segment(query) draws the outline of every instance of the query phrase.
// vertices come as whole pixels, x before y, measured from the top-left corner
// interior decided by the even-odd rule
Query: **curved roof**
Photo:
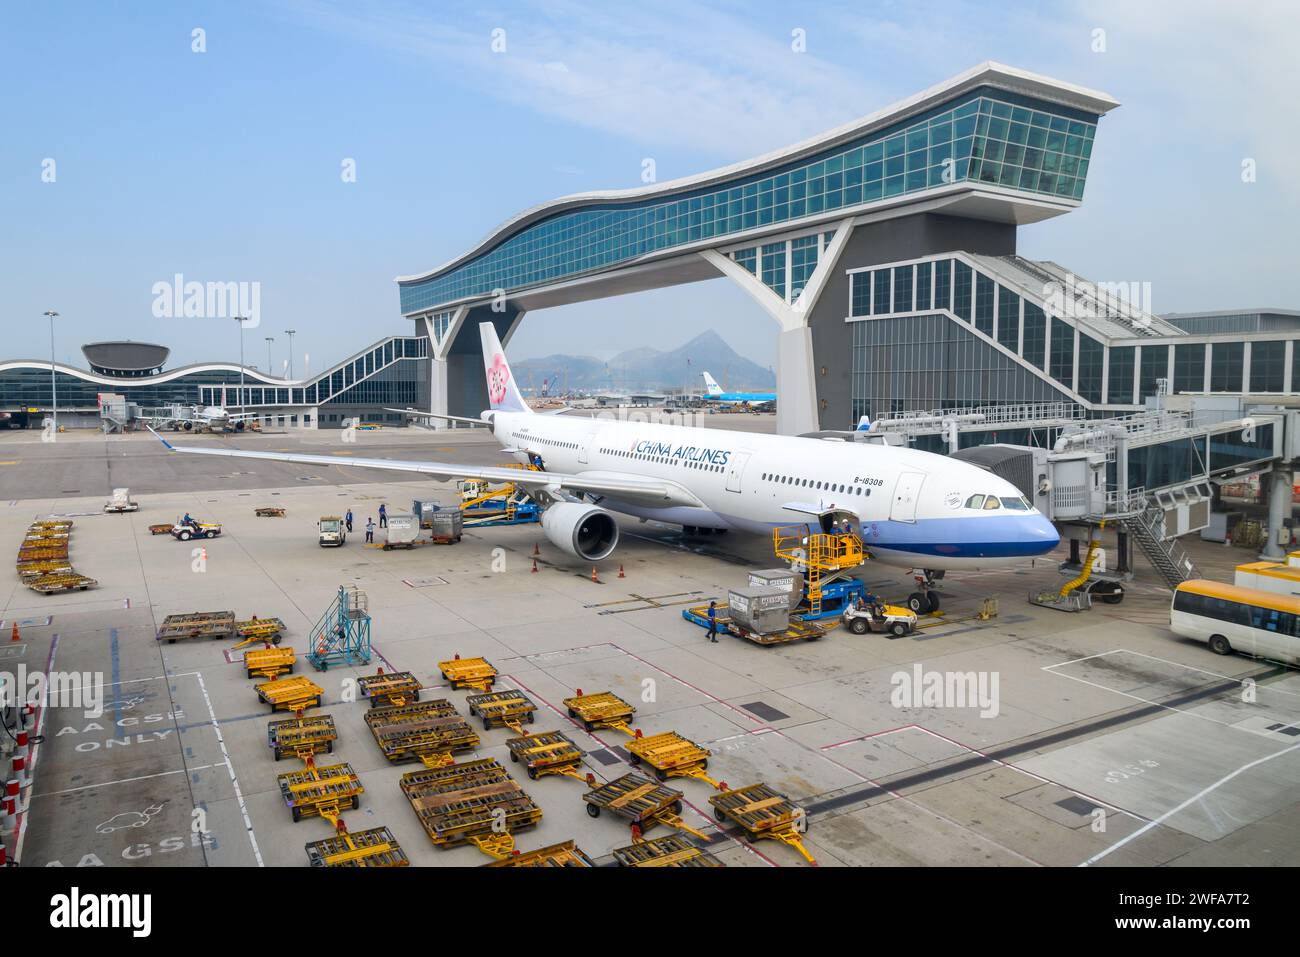
[[[82,346],[82,351],[91,367],[111,372],[145,372],[162,367],[170,354],[170,350],[167,346],[126,340],[91,343]]]
[[[576,193],[536,205],[506,220],[466,252],[433,269],[421,273],[395,277],[400,284],[429,280],[474,259],[532,224],[566,210],[638,200],[666,198],[674,194],[750,175],[815,153],[908,119],[941,103],[981,87],[993,87],[1099,116],[1120,105],[1109,94],[988,61],[930,88],[859,119],[793,145],[725,167],[692,176],[636,188]]]
[[[200,363],[178,368],[157,375],[123,378],[104,375],[55,362],[56,371],[70,375],[91,383],[102,385],[116,389],[165,384],[195,373],[210,372],[227,372],[238,374],[241,370],[239,364],[221,363]],[[270,385],[282,388],[302,385],[304,380],[290,381],[270,377],[255,369],[245,368],[244,372],[247,383]],[[51,363],[47,360],[12,360],[0,362],[0,372],[25,368],[41,370],[48,373]]]

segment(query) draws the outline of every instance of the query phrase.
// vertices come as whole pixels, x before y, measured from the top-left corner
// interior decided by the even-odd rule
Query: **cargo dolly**
[[[33,545],[25,543],[20,547],[17,558],[19,562],[50,560],[68,560],[69,548],[67,541],[62,542]]]
[[[173,643],[179,639],[204,637],[216,639],[230,637],[235,634],[236,624],[234,612],[206,612],[172,615],[166,616],[158,632],[158,640]]]
[[[67,530],[74,526],[74,522],[70,519],[50,519],[46,520],[39,520],[32,522],[29,526],[30,529],[50,529]]]
[[[485,730],[495,727],[508,727],[518,735],[524,735],[523,724],[534,722],[536,706],[529,698],[520,691],[513,689],[491,693],[467,696],[466,701],[470,714],[479,716],[483,723]]]
[[[634,738],[626,746],[634,766],[644,762],[653,769],[658,780],[664,781],[671,777],[690,777],[702,780],[720,790],[725,786],[706,774],[710,752],[706,749],[672,731],[644,738],[638,728]]]
[[[589,856],[578,847],[574,841],[570,840],[557,844],[524,853],[516,852],[505,858],[481,866],[490,867],[592,867],[596,866]]]
[[[374,738],[387,760],[394,764],[417,759],[432,769],[452,764],[454,752],[474,749],[479,743],[478,735],[448,701],[441,699],[373,709],[366,713],[365,720]]]
[[[244,656],[244,661],[247,678],[255,677],[274,679],[284,674],[292,674],[297,654],[292,647],[269,647],[247,651]]]
[[[710,796],[709,801],[714,807],[715,818],[720,822],[732,821],[740,827],[753,839],[772,839],[792,847],[811,864],[816,864],[815,860],[802,844],[800,836],[807,828],[805,812],[767,784],[760,783]]]
[[[654,839],[640,841],[628,846],[614,849],[612,853],[619,865],[625,867],[725,867],[716,857],[693,844],[680,835],[673,834]]]
[[[310,758],[306,768],[277,775],[277,784],[295,823],[305,817],[318,816],[324,818],[337,827],[342,810],[359,807],[360,795],[365,791],[357,775],[349,764],[343,764],[319,767]]]
[[[330,838],[307,843],[305,847],[311,867],[409,867],[409,859],[387,827],[380,827],[356,832],[343,831]]]
[[[575,697],[567,698],[563,701],[571,718],[581,722],[584,728],[589,732],[599,728],[610,728],[618,730],[630,736],[636,736],[630,727],[636,709],[612,692],[602,692],[584,695],[582,689],[578,689]]]
[[[50,595],[58,592],[83,591],[98,585],[97,580],[72,572],[45,575],[27,582],[29,588],[43,594]]]
[[[154,536],[166,534],[170,534],[174,526],[171,522],[164,524],[153,524],[148,526],[148,531]]]
[[[256,692],[260,700],[269,705],[273,714],[277,710],[301,711],[309,707],[319,707],[323,700],[323,689],[306,677],[295,676],[276,679],[256,686]]]
[[[338,736],[334,720],[328,713],[309,717],[297,717],[290,719],[270,722],[267,731],[268,744],[273,750],[274,760],[279,761],[286,754],[295,756],[304,761],[314,754],[333,751],[333,743]]]
[[[454,690],[470,688],[485,692],[490,691],[495,681],[497,671],[493,665],[482,657],[463,659],[458,655],[453,659],[439,663],[439,671]]]
[[[286,516],[286,511],[285,507],[273,507],[267,506],[254,508],[256,517],[273,518],[282,518]]]
[[[255,616],[251,619],[236,622],[235,635],[243,639],[231,648],[232,651],[260,642],[276,645],[280,644],[286,627],[280,618],[259,618]]]
[[[514,832],[535,826],[543,818],[541,810],[494,758],[403,774],[401,786],[421,824],[435,846],[445,847],[468,843],[497,860],[507,859],[514,849]]]
[[[729,616],[729,605],[719,605],[715,610],[715,620],[718,631],[742,638],[760,645],[767,646],[802,640],[815,642],[838,625],[838,619],[820,620],[805,619],[795,614],[790,615],[787,629],[776,633],[761,634],[744,627]],[[707,604],[683,609],[682,618],[706,629],[709,625]]]
[[[627,819],[642,832],[659,823],[706,839],[706,835],[686,824],[680,816],[683,808],[681,792],[650,780],[635,772],[631,772],[596,788],[583,795],[589,817],[598,818],[604,809]]]
[[[395,672],[385,673],[381,670],[378,674],[361,676],[358,680],[358,685],[361,695],[369,699],[371,708],[391,706],[399,706],[420,701],[421,683],[412,672]]]
[[[578,771],[584,754],[572,741],[561,732],[554,731],[508,739],[506,743],[512,762],[523,764],[529,777],[533,779],[551,775],[565,775],[594,786],[594,779]]]
[[[16,571],[21,579],[33,579],[54,574],[70,573],[74,570],[72,566],[67,560],[53,559],[47,560],[21,561],[16,564]]]

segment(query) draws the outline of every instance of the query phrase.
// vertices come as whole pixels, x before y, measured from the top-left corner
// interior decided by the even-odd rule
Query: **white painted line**
[[[1183,802],[1109,847],[1077,866],[1089,866],[1104,858],[1198,801],[1224,784],[1251,769],[1276,758],[1300,750],[1300,742],[1285,749],[1252,761],[1236,769]]]
[[[177,769],[153,774],[109,781],[88,785],[33,795],[31,799],[49,797],[106,787],[121,784],[130,783],[177,774],[182,774],[209,769],[220,765],[206,765],[198,767]]]
[[[221,729],[213,708],[201,673],[196,671],[195,675],[199,683],[221,751],[225,759],[224,763],[228,770],[236,799],[243,817],[255,858],[259,867],[265,866],[257,842],[252,824]]]
[[[1126,653],[1172,665],[1188,670],[1212,676],[1223,680],[1239,682],[1246,679],[1241,677],[1227,676],[1174,661],[1126,649],[1120,649]],[[1288,691],[1271,685],[1263,687],[1259,690],[1269,690],[1295,697],[1300,697],[1300,693]],[[1260,661],[1266,659],[1255,659],[1250,660]]]
[[[1102,657],[1124,651],[1124,649],[1114,649],[1105,652],[1073,659],[1042,667],[1041,670],[1050,671],[1055,668],[1062,667],[1067,665]]]

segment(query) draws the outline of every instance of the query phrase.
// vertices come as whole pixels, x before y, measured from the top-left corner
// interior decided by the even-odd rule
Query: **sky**
[[[171,315],[159,287],[174,280],[258,284],[260,325],[243,336],[248,363],[280,373],[289,356],[286,329],[295,329],[295,371],[320,370],[384,336],[413,331],[400,314],[395,276],[423,272],[462,253],[507,218],[539,202],[582,190],[639,187],[646,158],[664,182],[775,150],[874,111],[990,59],[1107,92],[1123,105],[1101,120],[1083,207],[1018,232],[1021,254],[1056,261],[1094,281],[1150,282],[1153,312],[1255,307],[1300,308],[1299,168],[1300,3],[1278,0],[1233,4],[1201,0],[1064,0],[1060,2],[655,2],[444,3],[271,0],[260,2],[6,2],[0,10],[0,311],[7,337],[0,359],[49,357],[47,310],[56,310],[56,356],[82,366],[81,343],[122,338],[160,342],[174,350],[169,364],[238,359],[241,339],[232,320]],[[529,314],[510,344],[512,358],[567,352],[605,357],[638,346],[674,347],[713,327],[740,353],[766,366],[775,362],[776,323],[723,279]]]

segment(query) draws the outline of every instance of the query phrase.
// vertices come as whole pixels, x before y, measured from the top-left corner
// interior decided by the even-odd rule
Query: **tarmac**
[[[503,463],[490,435],[405,429],[355,434],[349,443],[337,431],[190,437],[186,441],[337,454],[340,463],[327,468],[170,455],[153,436],[68,433],[47,444],[30,432],[0,433],[0,537],[17,545],[31,520],[56,515],[72,517],[71,563],[99,584],[89,591],[42,597],[14,577],[4,594],[0,671],[84,672],[104,682],[103,714],[47,705],[39,708],[33,778],[10,852],[24,866],[307,866],[304,845],[333,833],[319,817],[293,823],[275,779],[299,763],[274,761],[265,736],[269,716],[230,641],[158,642],[156,628],[168,614],[219,609],[283,619],[302,674],[319,683],[340,734],[327,763],[350,763],[364,786],[359,808],[343,813],[349,830],[388,826],[415,866],[475,866],[490,859],[471,846],[434,847],[397,784],[420,764],[389,765],[364,724],[367,702],[352,700],[352,681],[378,669],[414,672],[424,684],[423,699],[447,698],[465,715],[467,692],[447,689],[437,663],[458,655],[487,657],[500,672],[496,690],[519,689],[538,706],[531,731],[562,730],[586,753],[581,771],[602,783],[631,771],[624,733],[582,730],[561,703],[577,691],[612,691],[632,703],[644,734],[675,731],[712,751],[708,774],[735,787],[764,781],[805,809],[804,844],[820,865],[1078,866],[1300,865],[1300,680],[1293,669],[1237,655],[1222,658],[1167,631],[1169,592],[1141,558],[1123,604],[1070,614],[1028,604],[1029,591],[1060,588],[1065,551],[1012,568],[952,575],[943,583],[943,613],[900,640],[836,630],[818,642],[763,647],[725,635],[715,645],[680,613],[744,583],[747,569],[774,566],[769,539],[734,534],[686,539],[679,528],[624,519],[620,549],[595,570],[559,552],[535,525],[470,529],[459,544],[389,552],[364,546],[361,529],[382,501],[394,512],[420,497],[455,503],[454,484],[400,480],[347,464],[359,456]],[[600,865],[632,840],[626,820],[586,815],[583,783],[563,776],[530,781],[508,758],[508,729],[483,730],[478,749],[456,757],[500,759],[544,813],[538,827],[514,835],[521,851],[572,840]],[[709,839],[690,838],[727,866],[808,866],[794,849],[716,821],[704,780],[674,778],[666,783],[683,792],[683,820]],[[315,672],[303,662],[313,628],[344,584],[364,590],[373,614],[370,666]],[[1224,580],[1253,553],[1192,538],[1186,543],[1203,576]],[[147,531],[186,512],[225,525],[217,540],[185,543]],[[357,530],[342,549],[317,546],[316,518],[352,507]],[[913,589],[905,573],[868,563],[861,575],[872,589],[897,600]],[[904,694],[933,676],[970,681],[967,700]],[[129,486],[140,511],[111,516],[101,511],[112,487]],[[711,416],[707,424],[770,430],[771,416]],[[997,599],[997,617],[983,622],[975,614],[987,597]],[[285,518],[255,517],[263,504],[286,508]]]

